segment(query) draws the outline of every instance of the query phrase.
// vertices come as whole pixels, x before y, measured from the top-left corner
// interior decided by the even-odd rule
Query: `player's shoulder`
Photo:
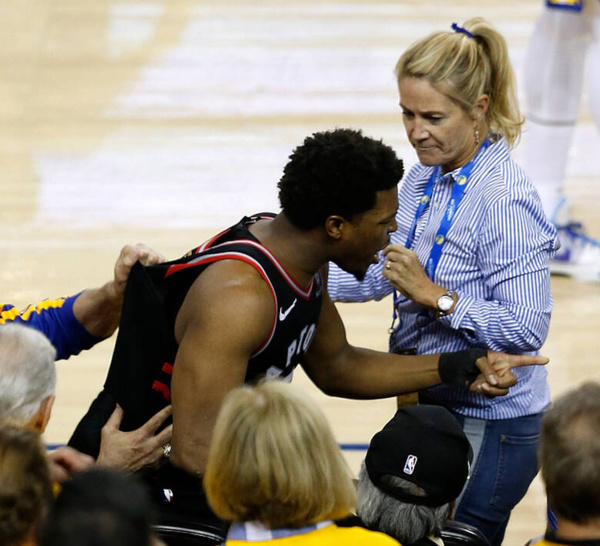
[[[187,293],[178,313],[175,325],[176,339],[182,340],[186,331],[195,332],[215,332],[219,335],[224,332],[246,341],[248,345],[254,347],[264,339],[273,323],[275,310],[272,293],[267,285],[250,265],[241,262],[228,260],[211,264],[194,282]]]
[[[267,312],[272,312],[273,298],[270,286],[264,279],[258,270],[249,264],[238,260],[222,260],[211,264],[200,274],[191,286],[185,298],[184,305],[187,307],[192,306],[194,314],[199,313],[215,313],[230,307],[238,310],[249,309],[255,309],[258,314],[262,308]]]
[[[255,287],[264,285],[264,276],[261,269],[257,267],[253,262],[237,259],[223,259],[210,264],[205,269],[198,277],[196,281],[199,284],[211,285],[215,288],[248,287]]]

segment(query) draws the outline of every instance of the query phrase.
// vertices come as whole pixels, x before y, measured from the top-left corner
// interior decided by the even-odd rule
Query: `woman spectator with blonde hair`
[[[389,350],[398,354],[428,354],[477,348],[519,354],[537,353],[547,337],[552,307],[549,261],[558,245],[556,230],[545,216],[539,196],[523,170],[511,158],[510,151],[519,139],[523,120],[519,110],[513,72],[503,36],[483,18],[473,18],[418,40],[402,54],[395,68],[405,132],[419,159],[409,172],[399,190],[396,232],[391,234],[391,245],[383,251],[384,258],[370,268],[362,284],[332,265],[327,286],[334,301],[367,301],[394,293],[394,316]],[[474,449],[474,469],[457,504],[455,519],[479,527],[494,546],[501,545],[512,508],[520,501],[537,472],[537,445],[543,413],[551,401],[544,366],[514,369],[519,383],[505,396],[492,400],[457,383],[435,386],[420,393],[420,402],[445,406],[460,421]]]
[[[252,387],[241,387],[230,392],[224,402],[215,425],[204,482],[209,503],[218,517],[233,522],[228,534],[226,544],[232,546],[251,542],[257,546],[276,538],[279,546],[291,544],[397,545],[396,541],[385,535],[357,527],[347,528],[337,527],[332,520],[345,517],[355,508],[356,496],[350,473],[323,413],[307,396],[286,383],[271,381]]]

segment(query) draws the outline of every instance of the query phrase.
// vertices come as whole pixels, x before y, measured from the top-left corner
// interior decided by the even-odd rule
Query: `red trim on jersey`
[[[170,375],[172,375],[173,371],[173,365],[168,363],[164,363],[161,370]]]
[[[241,244],[251,246],[261,251],[273,264],[278,270],[290,288],[300,297],[305,300],[309,300],[312,289],[314,280],[313,279],[305,290],[295,281],[291,275],[273,254],[265,247],[260,243],[254,240],[248,239],[237,239],[239,240],[225,242],[211,248],[216,249],[237,244]],[[187,263],[196,263],[194,260]]]
[[[219,233],[208,240],[194,250],[191,254],[196,254],[207,249],[207,248],[211,248],[214,241],[218,239],[236,227],[237,226],[233,226]],[[275,215],[270,215],[258,214],[250,217],[251,220],[273,220],[275,217]]]
[[[250,265],[256,269],[268,286],[271,291],[274,303],[274,316],[272,325],[266,338],[251,355],[252,357],[261,352],[270,342],[273,336],[277,322],[278,303],[274,287],[260,263],[253,258],[241,253],[230,252],[214,255],[202,256],[185,264],[177,264],[170,267],[165,275],[167,277],[174,273],[193,266],[210,264],[215,262],[230,259],[242,261]]]
[[[221,237],[232,230],[234,228],[229,228],[214,236],[195,249],[192,254],[197,254],[207,249],[208,248],[210,248],[214,241]]]
[[[162,394],[165,399],[168,403],[171,403],[171,393],[167,385],[159,381],[155,380],[152,386],[152,389]]]

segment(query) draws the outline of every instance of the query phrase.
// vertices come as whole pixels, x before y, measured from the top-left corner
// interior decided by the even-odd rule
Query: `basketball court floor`
[[[174,259],[247,213],[278,209],[275,187],[290,151],[311,132],[338,127],[360,128],[394,146],[409,168],[416,158],[403,133],[392,68],[402,51],[417,38],[473,16],[487,17],[506,37],[518,79],[522,80],[525,49],[541,4],[541,0],[345,0],[59,0],[0,0],[0,243],[2,300],[20,306],[44,298],[70,294],[108,281],[121,246],[142,241]],[[542,352],[552,358],[548,368],[553,396],[589,378],[600,380],[600,285],[553,277],[555,307],[550,334]],[[58,400],[46,437],[48,443],[63,443],[101,386],[114,342],[109,340],[89,352],[59,364]],[[568,167],[568,193],[575,213],[600,237],[600,162],[600,136],[594,131],[585,95]],[[325,409],[340,444],[364,444],[392,416],[396,401],[349,401],[324,397],[299,372],[295,380]],[[340,306],[351,343],[386,350],[391,301]],[[543,531],[545,503],[541,483],[537,478],[511,520],[504,544],[519,545]],[[346,451],[352,470],[357,470],[364,451]]]

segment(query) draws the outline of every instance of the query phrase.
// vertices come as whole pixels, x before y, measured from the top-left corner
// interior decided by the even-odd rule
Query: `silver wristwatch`
[[[454,299],[455,292],[448,290],[441,296],[437,300],[437,304],[438,316],[443,316],[447,315],[452,308],[455,302]]]

